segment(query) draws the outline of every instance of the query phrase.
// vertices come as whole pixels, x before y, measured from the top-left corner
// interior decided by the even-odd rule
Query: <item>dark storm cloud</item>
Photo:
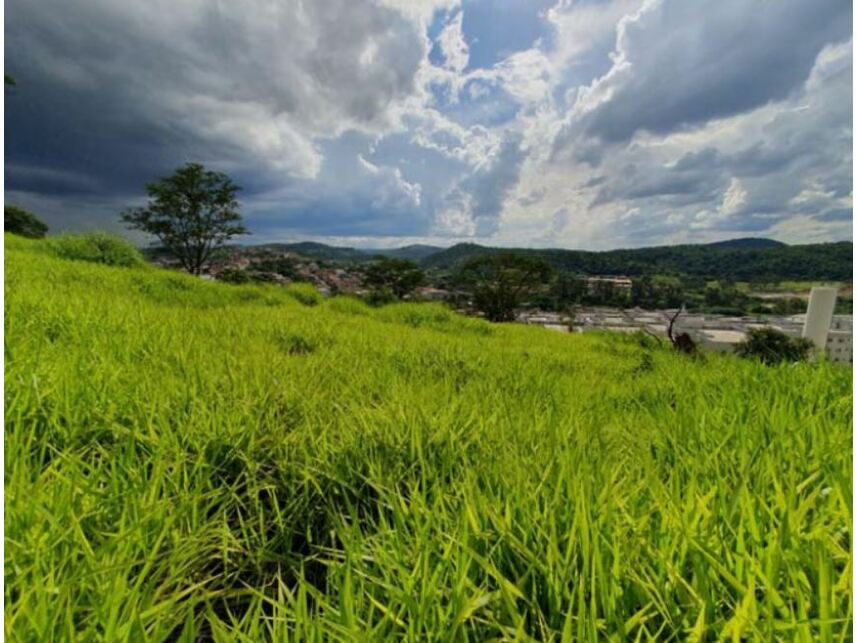
[[[404,0],[247,0],[237,3],[184,0],[121,2],[113,0],[8,0],[6,7],[6,68],[20,83],[6,93],[6,197],[42,214],[53,228],[116,227],[119,211],[142,200],[144,184],[191,160],[230,174],[241,186],[245,217],[261,242],[265,236],[473,236],[490,241],[564,245],[584,231],[597,244],[657,242],[688,230],[767,230],[789,221],[816,221],[813,234],[842,235],[851,212],[851,5],[843,0],[723,0],[612,0],[560,2],[546,13],[543,5],[517,1],[514,11],[484,10],[504,3],[454,3]]]
[[[6,92],[6,187],[19,195],[64,195],[71,210],[75,194],[96,191],[130,199],[142,193],[143,184],[193,159],[232,174],[245,186],[244,198],[317,173],[322,163],[314,140],[351,128],[373,131],[391,124],[390,106],[414,92],[414,78],[424,51],[423,35],[399,13],[370,2],[333,0],[323,3],[207,3],[194,0],[124,3],[9,0],[6,4],[6,64],[19,86]]]
[[[613,69],[601,82],[611,95],[585,115],[585,131],[607,141],[624,141],[640,130],[661,134],[750,110],[771,101],[784,99],[804,82],[824,45],[848,39],[851,34],[852,4],[845,0],[784,0],[748,3],[744,0],[666,0],[642,11],[637,19],[625,21],[618,42],[618,60]]]
[[[825,222],[846,221],[850,221],[853,216],[853,208],[842,208],[828,211],[814,216],[816,220]]]

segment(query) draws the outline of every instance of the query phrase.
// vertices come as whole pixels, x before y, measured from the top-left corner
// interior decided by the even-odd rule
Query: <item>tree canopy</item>
[[[541,286],[549,282],[553,274],[553,269],[543,260],[515,253],[508,252],[476,257],[463,264],[458,274],[458,281],[463,285],[471,287],[475,306],[484,313],[487,319],[497,322],[513,321],[516,309],[524,298],[532,294]]]
[[[378,256],[366,269],[363,281],[364,285],[378,292],[387,291],[396,298],[401,299],[407,295],[424,282],[425,276],[415,263],[406,259]]]
[[[776,282],[784,280],[823,280],[850,281],[852,273],[853,244],[848,241],[805,245],[760,247],[740,247],[697,245],[667,246],[604,251],[600,252],[558,249],[514,249],[515,253],[545,260],[558,270],[575,274],[602,275],[623,275],[631,277],[666,275],[696,277],[729,281]],[[502,253],[511,250],[468,244],[459,244],[426,257],[420,264],[426,269],[453,269],[475,256]]]
[[[249,233],[242,224],[236,195],[240,188],[226,174],[207,170],[199,163],[188,163],[170,176],[146,185],[149,201],[146,207],[129,209],[120,216],[130,227],[153,235],[176,256],[184,269],[193,274],[200,274],[213,250],[235,236]]]

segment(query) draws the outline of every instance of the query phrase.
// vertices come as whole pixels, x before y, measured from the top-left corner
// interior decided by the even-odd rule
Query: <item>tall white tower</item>
[[[825,349],[828,333],[831,323],[837,295],[837,289],[826,287],[813,287],[810,294],[810,298],[802,336],[811,340],[819,351]]]

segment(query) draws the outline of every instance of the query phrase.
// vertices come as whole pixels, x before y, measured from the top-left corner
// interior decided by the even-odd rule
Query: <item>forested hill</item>
[[[745,237],[703,244],[705,247],[712,248],[758,248],[783,247],[788,244],[772,239],[752,237]]]
[[[770,245],[759,247],[723,244],[667,246],[598,252],[557,249],[515,249],[486,247],[475,244],[459,244],[423,259],[422,264],[425,268],[450,269],[475,256],[511,250],[520,253],[546,259],[557,269],[586,274],[620,274],[632,276],[660,274],[671,274],[740,281],[821,280],[850,281],[852,277],[853,245],[849,242],[800,245]]]
[[[633,276],[663,274],[738,281],[771,282],[786,280],[809,280],[851,281],[853,253],[852,242],[843,242],[790,246],[777,241],[761,238],[742,238],[709,244],[666,246],[596,252],[590,251],[559,249],[498,248],[469,243],[458,244],[446,249],[433,246],[417,245],[386,249],[364,249],[334,246],[315,242],[275,243],[250,246],[228,246],[218,252],[225,256],[237,250],[258,253],[293,252],[313,260],[346,263],[360,263],[370,261],[379,254],[416,261],[425,269],[451,270],[466,260],[479,255],[508,251],[544,258],[559,270],[585,274],[619,274]],[[163,248],[149,248],[144,251],[150,259],[168,255]]]
[[[432,255],[445,250],[446,248],[435,246],[419,244],[415,244],[397,248],[365,249],[362,251],[372,256],[382,255],[393,258],[407,259],[413,261],[420,261]]]

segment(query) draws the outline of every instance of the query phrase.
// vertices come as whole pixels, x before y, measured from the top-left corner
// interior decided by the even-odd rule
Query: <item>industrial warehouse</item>
[[[807,313],[791,315],[735,316],[695,313],[682,313],[675,319],[675,332],[686,332],[703,350],[715,352],[733,352],[736,346],[744,340],[749,330],[770,326],[792,337],[808,337],[818,349],[824,349],[827,359],[836,364],[849,365],[853,364],[853,315],[833,314],[836,296],[836,289],[819,287],[812,289]],[[675,309],[649,311],[637,308],[623,309],[600,307],[579,307],[573,315],[547,312],[527,312],[519,315],[518,322],[541,325],[562,332],[583,332],[604,331],[630,333],[641,331],[660,337],[666,337],[670,321],[679,311]]]

